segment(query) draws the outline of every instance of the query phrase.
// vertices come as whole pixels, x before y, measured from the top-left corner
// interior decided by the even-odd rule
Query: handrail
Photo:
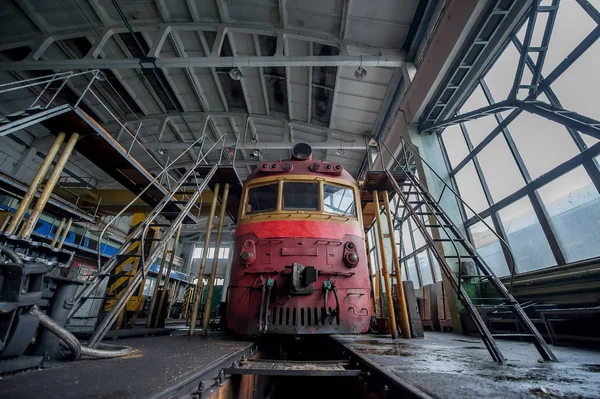
[[[499,241],[506,249],[509,255],[510,261],[509,269],[511,273],[508,291],[511,293],[516,269],[516,261],[509,245],[482,217],[465,201],[461,197],[451,186],[447,184],[444,180],[427,161],[423,159],[418,152],[404,137],[400,137],[402,148],[406,152],[405,145],[411,150],[410,153],[419,158],[422,163],[427,166],[444,186],[444,190],[448,189],[455,197],[458,200],[472,212],[475,216],[481,222],[497,237]],[[391,157],[405,172],[408,168],[408,159],[407,161],[406,170],[385,143],[381,139],[380,144],[389,153]],[[420,182],[420,180],[417,175],[410,173],[416,180]],[[457,255],[459,258],[459,276],[460,274],[460,255],[457,250]],[[453,239],[447,234],[451,240]],[[379,156],[382,156],[381,151]]]
[[[159,180],[162,175],[166,172],[184,155],[197,143],[202,140],[206,134],[205,130],[210,117],[208,117],[205,122],[202,135],[185,149],[181,154],[171,161],[171,163],[165,166],[163,170],[154,177],[151,182],[114,217],[104,228],[101,233],[98,241],[100,243],[106,231],[112,222],[123,215],[125,211],[135,203],[153,184]],[[201,160],[204,160],[210,151],[223,139],[224,135],[217,140],[209,150],[203,155]],[[101,264],[101,257],[98,255],[98,263],[99,269]],[[116,255],[115,253],[106,263],[110,262]],[[170,194],[172,196],[175,190],[172,190]]]

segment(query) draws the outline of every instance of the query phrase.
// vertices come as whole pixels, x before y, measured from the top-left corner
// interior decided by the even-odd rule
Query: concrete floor
[[[423,391],[435,397],[448,398],[600,398],[600,351],[595,351],[569,347],[551,346],[560,363],[549,363],[541,361],[540,356],[532,344],[514,341],[496,341],[507,360],[507,365],[499,365],[493,362],[486,348],[480,339],[450,333],[426,332],[424,339],[398,339],[394,341],[390,338],[370,335],[334,336],[336,340],[353,349]]]
[[[194,336],[188,338],[186,330],[167,336],[143,337],[118,339],[117,343],[130,346],[135,350],[129,355],[121,358],[109,359],[80,360],[75,362],[59,362],[47,365],[47,367],[4,376],[0,378],[0,398],[99,398],[103,397],[118,398],[140,398],[151,397],[217,360],[243,350],[247,347],[254,345],[250,342],[236,340],[221,334],[209,337]]]

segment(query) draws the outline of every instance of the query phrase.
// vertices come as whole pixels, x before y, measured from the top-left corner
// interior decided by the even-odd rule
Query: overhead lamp
[[[345,150],[341,148],[337,150],[336,153],[337,155],[341,156],[345,154]]]
[[[360,80],[364,80],[367,75],[367,71],[361,67],[359,66],[355,72],[354,75],[356,79]]]
[[[240,69],[236,67],[230,69],[229,74],[232,79],[238,81],[242,79],[243,77],[243,75]]]
[[[160,148],[162,149],[159,149],[158,151],[160,155],[164,155],[165,153],[164,149]]]
[[[250,155],[254,157],[259,157],[261,155],[261,151],[257,149],[258,150],[254,150],[252,154]]]
[[[368,146],[371,147],[378,147],[378,143],[377,142],[374,138],[370,138],[368,142]]]

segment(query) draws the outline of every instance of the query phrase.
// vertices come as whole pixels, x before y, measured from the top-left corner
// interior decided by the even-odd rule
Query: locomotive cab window
[[[284,182],[283,187],[283,198],[282,209],[287,210],[300,210],[302,211],[319,210],[319,184],[316,182]]]
[[[324,212],[345,216],[356,217],[356,210],[353,189],[325,183],[323,186],[323,198]]]
[[[275,211],[277,209],[278,191],[278,183],[265,185],[251,188],[248,191],[248,202],[246,206],[245,214],[256,214],[258,213]]]

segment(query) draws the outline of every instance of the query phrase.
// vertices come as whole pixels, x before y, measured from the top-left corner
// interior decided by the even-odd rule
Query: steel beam
[[[154,61],[154,65],[159,68],[184,68],[207,67],[282,67],[343,66],[400,67],[404,61],[404,56],[401,51],[393,50],[386,50],[383,54],[374,56],[370,55],[351,55],[347,54],[334,56],[274,56],[270,57],[254,56],[222,57],[211,56],[207,57],[175,57],[159,58]],[[117,69],[141,69],[143,62],[137,59],[103,59],[83,58],[81,59],[47,60],[39,61],[32,60],[0,62],[0,70],[7,71],[46,70],[67,70],[97,68],[102,69],[106,68]]]

